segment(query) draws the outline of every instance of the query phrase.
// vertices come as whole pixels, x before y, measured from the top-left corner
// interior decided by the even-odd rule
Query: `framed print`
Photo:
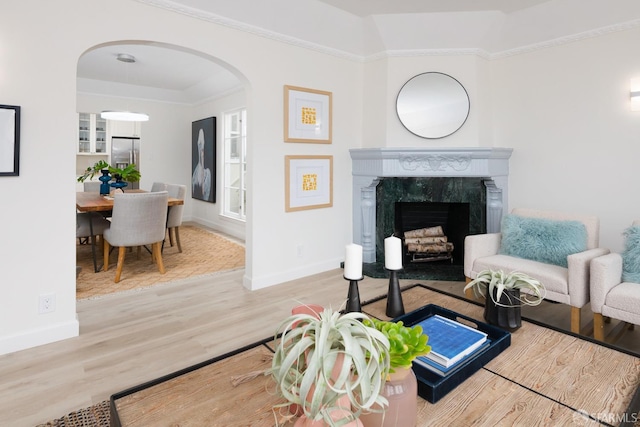
[[[216,200],[216,116],[192,122],[192,198],[214,203]]]
[[[291,86],[284,86],[284,138],[285,142],[294,142],[321,143],[330,144],[332,136],[332,93],[323,91]]]
[[[0,176],[19,176],[20,116],[20,106],[0,105]]]
[[[333,180],[332,176],[333,162],[333,156],[306,156],[302,155],[296,156],[285,156],[285,211],[287,212],[328,207],[332,207],[333,190],[332,192]]]

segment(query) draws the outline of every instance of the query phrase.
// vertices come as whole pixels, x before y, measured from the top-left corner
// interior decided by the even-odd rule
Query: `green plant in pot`
[[[130,164],[123,168],[112,167],[105,160],[100,160],[91,167],[88,167],[83,174],[77,178],[77,182],[83,182],[88,179],[91,180],[94,176],[102,174],[103,175],[99,178],[105,185],[113,178],[117,183],[128,182],[136,182],[140,181],[141,175],[135,164]],[[110,178],[108,181],[105,177],[110,174]],[[116,187],[123,187],[127,184],[121,185],[120,184]]]
[[[463,290],[472,289],[477,297],[485,298],[485,305],[484,318],[489,323],[512,331],[518,329],[521,325],[521,309],[522,305],[535,306],[540,305],[546,294],[546,290],[543,284],[536,279],[517,271],[506,273],[504,271],[487,269],[478,273],[475,279],[470,281]]]
[[[327,308],[317,316],[310,314],[296,314],[286,318],[276,332],[276,346],[270,374],[275,381],[277,392],[288,402],[274,408],[289,408],[291,404],[298,405],[304,414],[296,421],[296,426],[332,425],[330,426],[362,425],[357,419],[363,411],[370,409],[375,405],[386,406],[387,400],[380,394],[390,367],[389,341],[379,330],[365,325],[366,315],[358,312],[342,313]]]
[[[405,326],[402,321],[382,321],[375,319],[364,320],[364,323],[380,331],[386,336],[390,344],[390,372],[383,390],[383,395],[388,399],[388,407],[382,411],[373,411],[362,415],[361,419],[365,427],[403,427],[407,426],[414,427],[417,421],[417,380],[411,368],[414,359],[429,353],[431,349],[428,343],[428,338],[419,324],[412,327]]]

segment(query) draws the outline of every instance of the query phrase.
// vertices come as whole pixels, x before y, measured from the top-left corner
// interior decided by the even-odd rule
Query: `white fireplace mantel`
[[[487,232],[498,232],[503,206],[507,206],[509,162],[512,152],[510,148],[475,147],[465,148],[411,148],[385,148],[351,149],[353,184],[353,241],[363,246],[363,261],[367,263],[376,262],[375,232],[376,228],[376,195],[375,188],[381,178],[388,177],[483,177],[488,179],[487,194]]]

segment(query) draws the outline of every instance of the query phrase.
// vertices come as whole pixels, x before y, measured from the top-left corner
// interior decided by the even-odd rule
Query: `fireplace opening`
[[[403,265],[408,266],[412,264],[417,268],[422,264],[430,263],[426,268],[436,264],[443,264],[463,265],[464,249],[464,239],[470,232],[470,203],[426,202],[395,202],[395,216],[394,235],[402,239],[403,243]]]
[[[410,228],[425,228],[433,226],[441,226],[448,240],[453,246],[451,257],[443,260],[412,262],[413,254],[404,256],[402,270],[397,273],[400,279],[448,280],[455,281],[464,280],[464,238],[470,234],[486,233],[487,186],[485,178],[457,177],[411,178],[382,178],[376,187],[375,218],[376,262],[364,264],[363,273],[370,277],[387,277],[388,273],[384,267],[384,239],[392,234],[399,237]],[[426,258],[422,253],[418,258]]]

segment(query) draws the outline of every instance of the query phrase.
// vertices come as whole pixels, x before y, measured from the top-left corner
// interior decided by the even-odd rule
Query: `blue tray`
[[[459,321],[463,319],[465,324],[472,326],[483,332],[487,333],[490,344],[482,349],[477,353],[462,362],[456,369],[445,376],[440,375],[426,368],[414,363],[412,367],[418,381],[418,394],[427,401],[435,403],[481,368],[505,349],[509,347],[511,342],[511,334],[507,331],[433,304],[430,304],[398,317],[392,321],[403,321],[405,326],[412,326],[429,317],[437,314],[450,319]]]

